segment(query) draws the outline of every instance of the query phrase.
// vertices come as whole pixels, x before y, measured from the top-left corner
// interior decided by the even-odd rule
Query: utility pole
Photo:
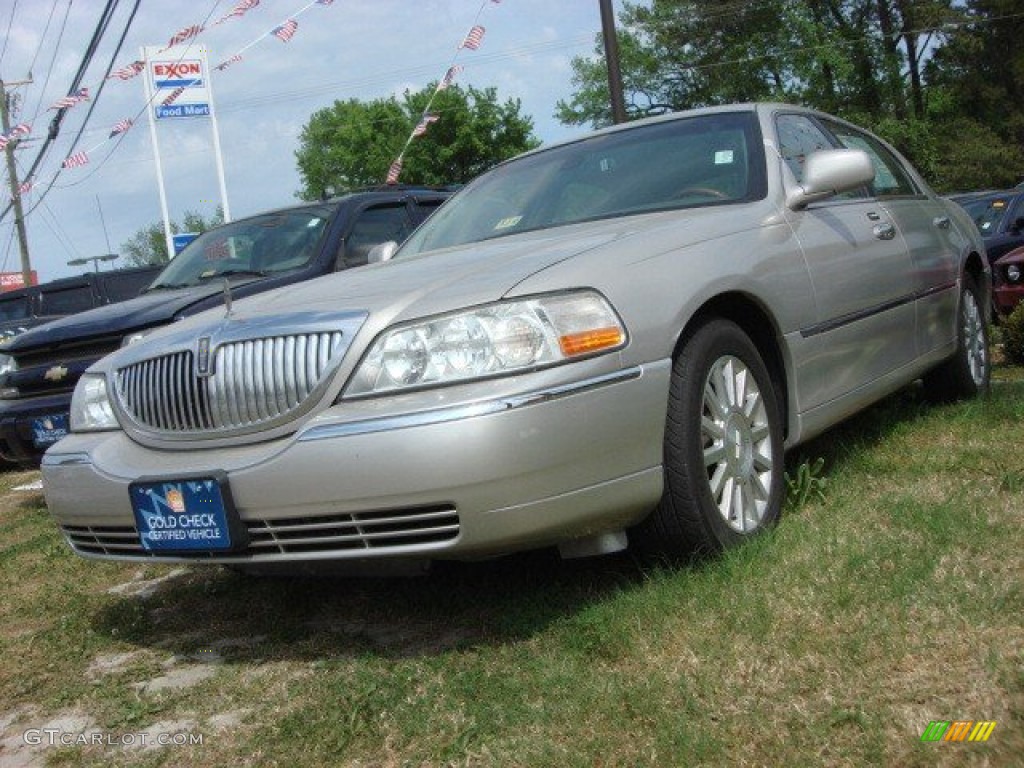
[[[625,106],[617,37],[613,10],[611,0],[599,0],[602,20],[602,30],[608,73],[609,88],[613,120],[616,125],[627,121]]]
[[[20,137],[10,139],[5,148],[6,160],[9,178],[12,201],[15,213],[15,222],[19,243],[23,281],[26,287],[31,284],[31,267],[21,201],[21,196],[14,154],[14,149],[20,141]],[[0,78],[0,125],[5,136],[10,133],[9,96],[7,90],[7,84]],[[8,84],[16,86],[32,83],[31,79],[12,82]]]

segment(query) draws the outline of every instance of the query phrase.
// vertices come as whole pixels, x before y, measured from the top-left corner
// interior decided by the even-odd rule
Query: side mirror
[[[367,260],[368,264],[383,262],[391,259],[394,255],[398,248],[398,243],[394,241],[387,241],[377,245],[370,249]]]
[[[852,149],[833,149],[814,152],[806,158],[802,183],[787,194],[786,205],[793,210],[801,210],[809,204],[856,188],[872,181],[875,175],[875,168],[868,154],[862,150]]]
[[[1012,232],[1015,234],[1019,234],[1024,228],[1024,217],[1019,217],[1014,220],[1012,227]]]

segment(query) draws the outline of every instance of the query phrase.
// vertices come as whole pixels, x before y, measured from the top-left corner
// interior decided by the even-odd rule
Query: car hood
[[[514,293],[517,286],[531,276],[558,263],[592,252],[606,252],[625,239],[641,236],[648,242],[670,242],[672,247],[680,247],[737,229],[735,208],[725,216],[703,210],[698,218],[676,211],[620,218],[523,233],[395,259],[266,293],[255,300],[238,300],[233,316],[242,319],[305,309],[313,311],[361,310],[387,316],[391,322],[421,317],[498,300]],[[709,227],[709,219],[717,222]]]
[[[179,312],[204,299],[223,290],[221,283],[215,283],[208,286],[192,287],[185,289],[154,291],[129,300],[96,308],[57,319],[30,330],[3,344],[4,351],[13,354],[39,347],[44,347],[69,341],[121,334],[170,322]]]
[[[326,321],[342,313],[365,314],[366,320],[360,331],[365,343],[392,324],[480,305],[517,295],[517,288],[532,276],[563,262],[583,258],[605,259],[626,251],[624,241],[642,236],[645,248],[656,251],[680,248],[758,224],[756,216],[737,216],[735,206],[714,210],[660,212],[529,232],[418,254],[342,272],[235,301],[228,316],[223,307],[193,315],[100,362],[100,367],[116,366],[162,354],[170,346],[191,346],[197,338],[215,332],[239,338],[263,336],[275,316],[293,326],[307,316],[311,322]],[[588,266],[580,264],[578,280],[564,288],[588,287]]]
[[[1012,263],[1024,263],[1024,247],[1020,247],[1011,251],[1004,255],[996,261],[996,265],[1002,266],[1006,266]]]

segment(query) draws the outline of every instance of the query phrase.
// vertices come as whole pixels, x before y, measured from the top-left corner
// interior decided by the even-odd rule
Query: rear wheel
[[[991,369],[989,353],[988,328],[979,298],[979,292],[975,279],[967,273],[963,279],[957,328],[957,349],[953,356],[924,376],[925,391],[931,399],[942,401],[949,401],[977,396],[986,393],[989,387]]]
[[[773,526],[780,514],[783,488],[783,454],[781,417],[772,382],[758,351],[747,335],[733,322],[718,318],[709,320],[694,330],[674,362],[664,443],[665,489],[657,509],[634,531],[634,539],[644,551],[673,557],[719,551],[739,544]]]

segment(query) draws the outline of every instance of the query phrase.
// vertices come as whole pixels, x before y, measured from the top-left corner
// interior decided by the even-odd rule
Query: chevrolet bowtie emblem
[[[69,372],[68,368],[62,365],[58,365],[48,369],[44,374],[43,378],[48,381],[53,382],[59,382],[66,378]]]

